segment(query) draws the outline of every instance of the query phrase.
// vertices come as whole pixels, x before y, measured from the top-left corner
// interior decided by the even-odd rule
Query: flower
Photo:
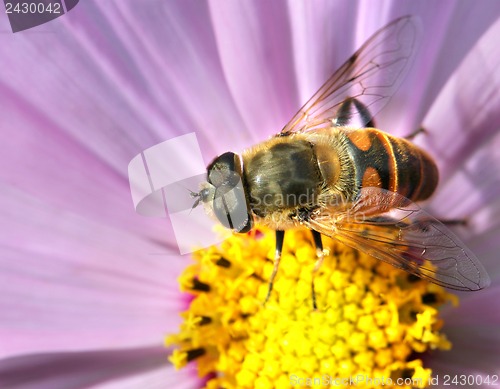
[[[429,362],[445,374],[498,372],[496,331],[484,331],[499,325],[495,310],[499,267],[494,261],[497,248],[498,175],[494,167],[498,160],[498,114],[495,36],[499,7],[495,1],[483,1],[480,7],[465,1],[421,2],[304,2],[204,3],[188,1],[149,2],[140,6],[132,0],[117,2],[82,1],[69,14],[24,33],[0,35],[2,51],[0,81],[2,108],[0,123],[5,146],[0,154],[1,216],[3,223],[0,247],[0,386],[9,388],[130,387],[197,387],[203,385],[193,366],[176,373],[167,362],[167,350],[162,345],[164,333],[173,333],[181,322],[177,314],[187,308],[185,297],[178,292],[176,282],[188,260],[176,254],[172,231],[165,221],[142,218],[133,212],[126,174],[127,163],[139,152],[166,139],[197,130],[206,160],[229,149],[238,150],[276,133],[310,95],[373,31],[402,14],[420,15],[424,29],[421,53],[392,103],[377,117],[379,127],[400,136],[424,122],[429,134],[415,139],[434,154],[444,178],[436,196],[427,206],[439,217],[467,218],[468,224],[462,235],[487,268],[494,281],[490,290],[461,297],[461,307],[443,313],[445,334],[449,330],[453,351],[429,355]],[[480,42],[491,51],[478,50],[476,43],[486,30],[489,34]],[[460,62],[472,50],[466,62]]]
[[[265,229],[252,236],[242,235],[227,239],[221,246],[199,251],[195,254],[196,264],[186,269],[181,281],[182,288],[195,296],[185,314],[180,333],[167,338],[167,344],[179,344],[170,359],[179,369],[195,359],[201,376],[217,372],[207,383],[207,388],[287,388],[291,386],[327,386],[331,385],[346,386],[351,381],[360,387],[401,386],[407,379],[416,387],[426,387],[431,373],[414,354],[436,349],[450,349],[451,345],[440,330],[442,323],[438,318],[438,306],[454,300],[454,296],[445,292],[443,288],[415,278],[389,265],[329,239],[325,241],[328,254],[315,280],[316,300],[321,308],[313,313],[311,303],[311,276],[315,251],[309,235],[303,230],[287,232],[288,244],[284,252],[280,276],[274,284],[273,297],[263,306],[268,290],[268,282],[273,266],[274,234]]]

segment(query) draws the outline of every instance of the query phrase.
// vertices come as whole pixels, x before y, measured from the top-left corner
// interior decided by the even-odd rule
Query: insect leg
[[[467,226],[468,222],[467,218],[462,218],[460,219],[437,219],[437,221],[447,226]],[[421,223],[425,223],[426,222],[432,224],[434,220],[430,219],[427,219],[429,220],[422,219]]]
[[[276,230],[276,246],[273,270],[269,282],[269,286],[267,294],[264,302],[264,306],[266,304],[270,297],[273,287],[274,280],[278,270],[281,257],[282,250],[284,239],[285,231],[281,230]]]
[[[311,286],[312,290],[312,294],[313,310],[317,310],[316,296],[314,284],[315,276],[320,268],[323,262],[324,258],[324,253],[321,235],[320,233],[314,230],[311,230],[316,248],[316,255],[317,259],[314,268],[313,267]]]
[[[376,127],[374,119],[367,106],[362,103],[357,99],[353,98],[353,102],[361,117],[362,123],[365,123],[365,127],[370,127],[374,128]]]
[[[351,118],[351,112],[350,112],[352,104],[352,98],[346,98],[342,103],[340,107],[337,112],[335,124],[337,126],[344,126],[348,124]]]
[[[464,218],[462,219],[439,219],[439,221],[443,224],[447,226],[458,226],[456,225],[466,226],[468,221],[466,220],[468,219]]]
[[[352,109],[352,105],[356,109],[360,116],[360,121],[364,127],[376,127],[374,119],[367,106],[362,103],[362,102],[355,98],[346,98],[343,102],[338,111],[337,110],[336,126],[344,126],[349,125],[352,119],[353,114]]]
[[[419,128],[413,131],[413,132],[406,136],[404,138],[408,140],[413,140],[417,135],[421,133],[425,133],[427,132],[425,128],[421,127],[419,127]]]

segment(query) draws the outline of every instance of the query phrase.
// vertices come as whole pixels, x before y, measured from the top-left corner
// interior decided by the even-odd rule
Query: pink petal
[[[500,103],[500,78],[498,74],[496,65],[500,59],[500,49],[497,44],[497,37],[500,30],[500,23],[498,20],[474,47],[446,85],[426,118],[424,125],[429,132],[429,137],[424,136],[419,139],[430,152],[438,159],[444,182],[455,172],[461,168],[460,164],[467,160],[477,149],[487,145],[490,140],[497,134],[500,126],[500,114],[497,108]]]
[[[478,374],[489,375],[500,374],[500,333],[498,329],[500,325],[500,312],[498,308],[498,296],[500,292],[500,286],[497,285],[486,290],[476,293],[465,301],[461,301],[459,309],[449,309],[444,311],[442,315],[446,324],[444,331],[454,346],[451,352],[434,352],[426,357],[426,362],[433,370],[433,375],[441,377],[441,385],[445,374],[453,376],[458,375]],[[500,387],[499,381],[491,387]]]
[[[237,108],[243,119],[245,128],[241,135],[254,142],[260,141],[265,137],[278,132],[285,125],[284,118],[290,118],[298,107],[294,105],[295,99],[294,76],[292,64],[292,45],[289,32],[291,27],[287,18],[287,8],[285,2],[259,2],[259,7],[251,3],[241,3],[233,2],[223,3],[214,1],[209,3],[217,46],[225,76]]]
[[[500,203],[498,196],[500,189],[500,178],[497,168],[500,164],[500,155],[497,151],[500,147],[500,133],[488,135],[488,142],[470,152],[466,160],[460,162],[449,178],[445,178],[432,200],[431,209],[434,216],[443,219],[466,219],[467,225],[458,229],[473,250],[493,272],[499,275],[497,256],[500,243],[495,237],[500,231],[499,217],[500,213]]]
[[[177,313],[184,305],[177,290],[176,279],[185,264],[179,255],[170,256],[163,246],[152,240],[147,240],[125,230],[94,221],[44,202],[9,187],[3,187],[1,219],[8,221],[8,229],[3,230],[0,260],[2,292],[0,296],[0,336],[2,340],[2,355],[8,355],[49,350],[74,350],[98,348],[127,347],[161,343],[166,331],[175,329],[178,322]]]
[[[421,16],[423,26],[421,47],[419,51],[414,65],[398,93],[393,98],[393,103],[383,115],[399,117],[399,124],[393,125],[398,133],[405,135],[419,127],[437,95],[463,59],[483,34],[500,17],[500,3],[493,0],[482,3],[483,7],[476,7],[471,2],[450,0],[437,2],[405,2],[409,7],[405,12]]]
[[[463,237],[466,242],[482,261],[493,279],[500,280],[500,270],[498,266],[497,255],[500,243],[496,237],[500,230],[498,219],[500,212],[500,205],[497,195],[500,191],[500,177],[497,167],[500,163],[500,155],[498,151],[500,144],[500,113],[497,108],[500,104],[500,78],[497,73],[495,64],[500,60],[500,50],[497,44],[497,36],[500,31],[500,22],[497,21],[479,41],[446,85],[424,123],[428,133],[416,139],[435,157],[440,169],[441,178],[439,188],[432,200],[431,208],[434,215],[443,219],[467,219],[467,226],[457,230]]]
[[[186,387],[196,388],[200,386],[201,381],[190,371],[178,373],[166,362],[167,352],[163,347],[154,347],[113,351],[106,350],[98,351],[35,354],[10,358],[0,361],[0,384],[2,388],[17,389],[42,389],[101,388],[163,388],[169,385],[181,388],[174,381],[181,380],[191,385]],[[172,380],[172,375],[176,375],[176,380]]]

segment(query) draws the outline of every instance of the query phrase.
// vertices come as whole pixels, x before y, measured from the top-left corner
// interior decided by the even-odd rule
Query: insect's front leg
[[[323,262],[324,258],[324,252],[321,235],[320,233],[314,230],[311,230],[313,237],[316,249],[316,262],[314,268],[313,268],[311,284],[312,294],[313,310],[317,310],[316,296],[315,291],[315,277],[319,270]]]
[[[276,247],[275,252],[274,265],[272,273],[269,281],[269,285],[267,295],[263,304],[265,305],[269,299],[273,288],[274,280],[279,268],[284,240],[285,231],[281,230],[276,230]]]

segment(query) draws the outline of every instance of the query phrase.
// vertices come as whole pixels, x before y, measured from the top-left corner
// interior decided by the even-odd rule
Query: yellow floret
[[[268,289],[268,280],[273,268],[274,233],[261,229],[258,234],[236,235],[221,244],[195,253],[195,264],[187,268],[180,280],[182,290],[194,295],[189,308],[183,315],[184,321],[178,334],[168,337],[167,345],[177,345],[169,360],[178,368],[196,362],[200,377],[212,372],[205,388],[272,388],[308,387],[343,387],[354,386],[368,388],[380,386],[380,379],[393,378],[393,384],[383,381],[386,387],[410,387],[395,384],[397,379],[413,380],[413,387],[426,387],[432,372],[424,366],[418,354],[434,349],[448,349],[452,346],[440,330],[442,322],[438,317],[438,305],[458,301],[442,288],[422,280],[409,280],[406,273],[326,238],[324,242],[326,257],[315,279],[318,310],[313,310],[311,289],[312,271],[315,260],[315,251],[309,231],[288,231],[279,271],[269,301],[263,305]],[[432,306],[424,303],[423,296],[430,293],[435,296]]]

